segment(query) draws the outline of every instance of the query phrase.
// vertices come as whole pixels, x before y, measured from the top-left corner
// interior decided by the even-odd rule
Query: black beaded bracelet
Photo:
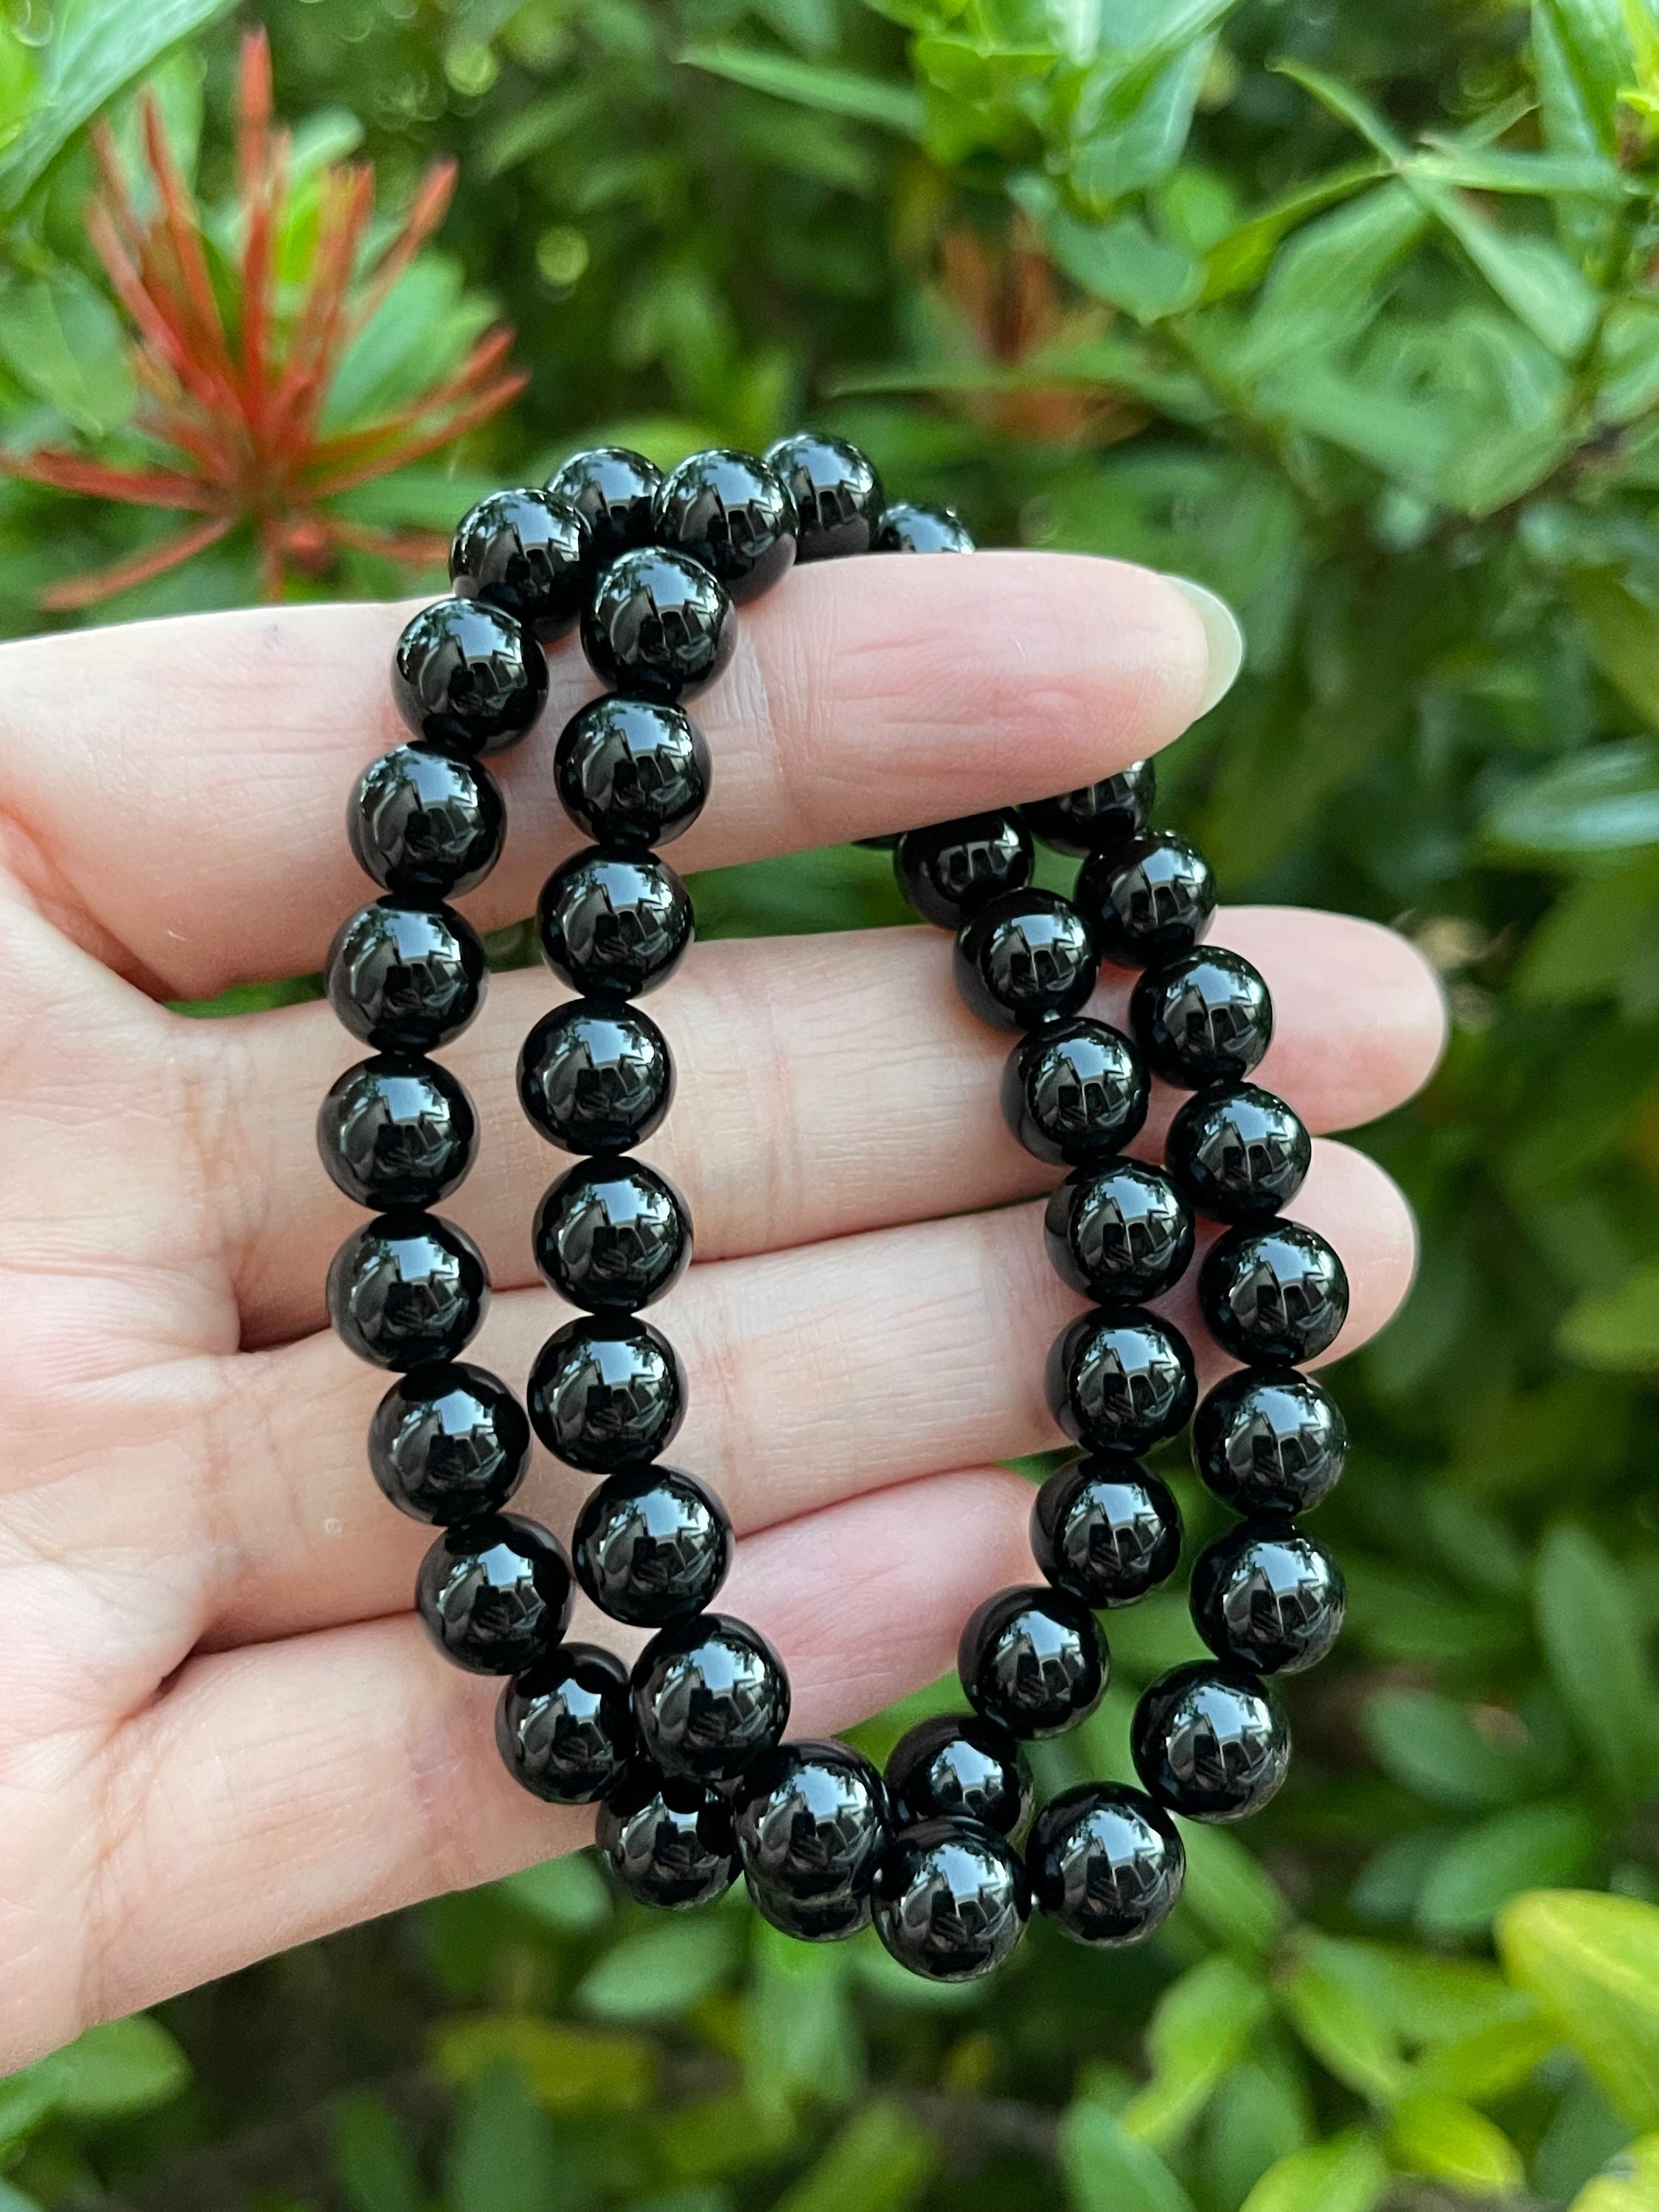
[[[411,621],[394,653],[394,693],[414,735],[364,772],[348,811],[352,851],[386,894],[343,926],[328,960],[330,1000],[375,1056],[342,1075],[322,1105],[319,1144],[334,1182],[375,1218],[340,1248],[328,1277],[330,1316],[352,1351],[399,1374],[370,1424],[370,1466],[391,1502],[441,1530],[417,1575],[416,1609],[445,1656],[472,1671],[506,1675],[495,1733],[507,1770],[550,1802],[598,1802],[597,1844],[625,1889],[645,1903],[683,1908],[720,1895],[741,1871],[763,1916],[795,1936],[834,1940],[871,1923],[901,1964],[935,1979],[969,1979],[1006,1957],[1036,1903],[1081,1943],[1115,1947],[1149,1935],[1179,1896],[1185,1858],[1170,1814],[1221,1821],[1258,1809],[1284,1779],[1290,1735],[1263,1677],[1314,1664],[1340,1629],[1343,1583],[1330,1556],[1293,1524],[1340,1480],[1346,1435],[1334,1401],[1292,1364],[1328,1347],[1346,1316],[1346,1279],[1324,1240],[1276,1217],[1308,1171],[1309,1135],[1288,1105],[1248,1081],[1273,1033],[1266,983],[1236,954],[1200,948],[1216,901],[1210,870],[1185,840],[1148,830],[1150,763],[1054,799],[881,839],[917,912],[955,933],[957,987],[983,1019],[1021,1033],[1001,1082],[1005,1119],[1036,1158],[1072,1170],[1048,1204],[1045,1239],[1060,1275],[1093,1302],[1052,1348],[1046,1383],[1054,1419],[1084,1451],[1046,1481],[1032,1508],[1031,1546],[1044,1581],[988,1597],[963,1629],[958,1668],[972,1713],[927,1720],[899,1742],[883,1776],[845,1743],[782,1741],[791,1700],[783,1662],[757,1630],[711,1608],[733,1556],[731,1521],[707,1483],[659,1462],[684,1419],[687,1379],[669,1340],[640,1316],[690,1265],[692,1224],[682,1194],[632,1152],[663,1124],[675,1090],[669,1043],[635,1001],[677,968],[693,937],[687,888],[656,851],[697,818],[710,786],[709,749],[680,703],[718,677],[733,646],[733,609],[803,561],[873,551],[972,551],[954,514],[884,500],[872,465],[845,441],[802,433],[757,458],[721,449],[693,456],[668,475],[620,447],[578,454],[542,489],[495,493],[463,520],[451,551],[453,593]],[[470,1238],[428,1211],[457,1187],[477,1154],[477,1116],[462,1085],[426,1056],[471,1022],[487,982],[482,944],[445,900],[476,887],[500,857],[506,808],[481,758],[528,732],[549,688],[542,645],[580,626],[583,652],[611,690],[571,719],[554,756],[558,797],[590,844],[548,878],[536,921],[546,963],[576,994],[532,1026],[518,1066],[521,1103],[541,1135],[578,1158],[536,1208],[537,1266],[581,1316],[555,1331],[533,1362],[525,1406],[499,1378],[458,1359],[488,1306],[488,1272]],[[1109,1663],[1095,1613],[1134,1602],[1175,1571],[1182,1538],[1175,1498],[1136,1456],[1193,1417],[1196,1369],[1181,1332],[1146,1309],[1188,1270],[1199,1213],[1226,1224],[1198,1272],[1200,1310],[1224,1350],[1245,1363],[1198,1407],[1193,1449],[1206,1485],[1246,1518],[1194,1563],[1191,1611],[1216,1661],[1177,1668],[1142,1696],[1131,1736],[1144,1792],[1103,1782],[1066,1791],[1037,1814],[1021,1742],[1060,1734],[1099,1704]],[[601,1478],[578,1515],[571,1548],[506,1506],[528,1468],[532,1430],[557,1458]],[[635,1666],[566,1635],[576,1583],[608,1617],[654,1632]],[[1123,1156],[1148,1114],[1150,1073],[1194,1094],[1171,1122],[1162,1171]],[[1128,1037],[1083,1015],[1101,958],[1138,970]],[[1034,836],[1085,860],[1073,902],[1030,887]]]

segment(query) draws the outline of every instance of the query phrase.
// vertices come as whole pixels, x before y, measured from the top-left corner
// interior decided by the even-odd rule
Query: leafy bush
[[[1213,0],[270,0],[279,105],[331,148],[362,139],[394,200],[434,152],[459,155],[461,182],[433,281],[481,288],[517,326],[530,388],[453,462],[390,477],[370,520],[436,526],[490,476],[528,476],[591,434],[620,432],[666,459],[714,437],[757,445],[806,411],[867,443],[896,482],[960,504],[982,538],[1124,554],[1208,581],[1240,608],[1250,640],[1245,680],[1170,760],[1169,794],[1237,896],[1335,904],[1408,928],[1447,977],[1455,1038],[1431,1091],[1364,1139],[1410,1190],[1425,1227],[1422,1281],[1401,1321],[1344,1372],[1354,1468],[1323,1518],[1352,1582],[1345,1653],[1294,1695],[1300,1755],[1291,1786],[1248,1838],[1192,1831],[1189,1895],[1156,1948],[1101,1960],[1037,1933],[994,1993],[910,1985],[872,1945],[791,1949],[735,1901],[686,1925],[618,1908],[585,1860],[549,1867],[298,1954],[95,2038],[0,2087],[0,2203],[527,2212],[1071,2205],[1074,2212],[1330,2212],[1516,2197],[1607,2212],[1659,2203],[1659,1492],[1654,1488],[1659,1286],[1659,15],[1651,0],[1374,0],[1364,9]],[[57,43],[0,47],[0,204],[9,224],[0,361],[5,445],[107,441],[126,420],[116,328],[78,234],[87,114],[149,70],[187,135],[202,118],[204,195],[224,180],[233,41],[210,2],[131,10],[64,0]],[[896,919],[879,859],[848,850],[704,879],[702,913],[726,932]],[[15,485],[0,498],[0,616],[30,626],[46,557],[80,568],[147,542],[131,516]],[[1179,1595],[1115,1623],[1118,1688],[1079,1737],[1044,1753],[1045,1785],[1122,1763],[1135,1686],[1194,1646]],[[118,609],[212,603],[252,589],[251,561],[232,544]],[[101,61],[70,106],[44,100],[73,27],[102,23]],[[353,556],[306,588],[392,587]],[[935,1692],[862,1731],[880,1751]],[[1196,1537],[1214,1510],[1172,1468]]]

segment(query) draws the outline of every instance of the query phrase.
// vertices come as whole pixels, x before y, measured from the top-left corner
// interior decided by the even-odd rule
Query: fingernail
[[[1206,641],[1208,675],[1199,714],[1207,713],[1227,694],[1237,677],[1243,659],[1244,638],[1238,620],[1225,601],[1210,589],[1186,577],[1168,573],[1165,578],[1189,600],[1202,623]]]

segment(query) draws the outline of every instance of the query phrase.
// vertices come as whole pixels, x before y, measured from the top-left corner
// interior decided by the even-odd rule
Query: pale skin
[[[319,966],[337,921],[373,893],[347,852],[343,805],[359,769],[399,736],[385,668],[406,607],[264,610],[31,641],[0,648],[0,2073],[113,2017],[272,1952],[447,1888],[481,1882],[587,1840],[592,1815],[540,1805],[506,1776],[491,1738],[495,1685],[453,1671],[428,1644],[410,1600],[428,1532],[385,1504],[366,1468],[364,1430],[385,1382],[327,1333],[321,1287],[331,1251],[361,1218],[324,1178],[312,1136],[320,1093],[361,1053],[323,1004],[202,1024],[160,1003]],[[680,1066],[676,1109],[648,1152],[683,1185],[696,1222],[698,1264],[657,1316],[684,1352],[693,1407],[670,1456],[718,1484],[743,1539],[724,1604],[767,1631],[789,1661],[797,1734],[841,1729],[948,1668],[961,1620],[994,1588],[1030,1577],[1027,1486],[995,1463],[1060,1443],[1041,1396],[1045,1346],[1081,1302],[1051,1274],[1041,1245],[1040,1198],[1054,1180],[1003,1129],[995,1096],[1006,1044],[957,1003],[944,934],[922,929],[704,945],[651,1003]],[[985,555],[817,566],[744,613],[733,667],[696,708],[716,759],[714,798],[671,857],[684,869],[737,862],[1076,787],[1170,743],[1198,713],[1209,681],[1204,634],[1188,601],[1147,572],[1066,556]],[[1343,916],[1245,908],[1221,913],[1214,935],[1255,960],[1274,991],[1279,1029],[1261,1073],[1321,1133],[1357,1127],[1409,1097],[1434,1066],[1444,1027],[1434,978],[1403,939]],[[541,969],[497,976],[481,1019],[445,1055],[474,1094],[484,1134],[478,1167],[446,1209],[483,1243],[496,1293],[473,1356],[516,1384],[563,1310],[534,1277],[527,1229],[535,1197],[565,1163],[522,1120],[511,1079],[522,1033],[559,993]],[[1402,1195],[1361,1153],[1323,1136],[1294,1208],[1345,1255],[1354,1297],[1339,1358],[1386,1322],[1410,1285],[1415,1236]],[[577,841],[550,796],[554,738],[592,681],[571,646],[554,649],[550,707],[529,741],[496,763],[512,810],[507,858],[465,908],[484,928],[529,912],[541,877]],[[565,1534],[586,1480],[541,1455],[518,1504]],[[1127,979],[1107,971],[1095,1008],[1121,1019]],[[1162,1096],[1139,1149],[1152,1155],[1174,1101]],[[1203,1342],[1184,1291],[1167,1308]]]

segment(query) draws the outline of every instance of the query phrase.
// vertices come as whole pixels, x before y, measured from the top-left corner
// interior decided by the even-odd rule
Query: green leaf
[[[1616,153],[1618,94],[1633,76],[1633,59],[1624,27],[1620,0],[1533,0],[1532,33],[1538,69],[1547,142],[1553,147],[1584,151],[1595,147],[1610,156]]]
[[[407,2136],[380,2099],[363,2091],[343,2099],[333,2115],[334,2171],[338,2187],[351,2212],[422,2212],[424,2199],[418,2167]]]
[[[1526,1764],[1483,1735],[1464,1709],[1431,1692],[1406,1690],[1383,1690],[1369,1699],[1363,1710],[1362,1724],[1368,1744],[1385,1771],[1405,1786],[1436,1803],[1464,1808],[1480,1808],[1513,1802],[1527,1788]]]
[[[1457,2039],[1431,2045],[1417,2057],[1410,2070],[1413,2089],[1482,2104],[1504,2096],[1525,2084],[1549,2054],[1556,2040],[1552,2027],[1531,2008],[1523,2017],[1496,2022]]]
[[[1646,740],[1639,738],[1600,744],[1553,765],[1509,791],[1489,811],[1482,826],[1494,842],[1508,851],[1543,860],[1624,851],[1659,843],[1659,756]],[[1654,675],[1659,681],[1659,649],[1655,650]]]
[[[15,208],[74,134],[107,103],[150,70],[173,45],[229,10],[231,0],[59,0],[51,38],[40,56],[40,73],[27,119],[0,157],[0,207]]]
[[[1311,1936],[1302,1943],[1299,1963],[1280,1985],[1280,1995],[1289,2016],[1305,2045],[1337,2079],[1374,2103],[1390,2104],[1407,2078],[1400,2039],[1388,2013],[1368,1957],[1361,1948]]]
[[[1435,1935],[1471,1935],[1485,1929],[1501,1906],[1519,1892],[1539,1885],[1568,1881],[1582,1876],[1593,1861],[1601,1838],[1600,1825],[1589,1809],[1576,1803],[1522,1806],[1494,1815],[1460,1835],[1438,1856],[1417,1898],[1415,1919],[1424,1932]]]
[[[1395,2163],[1404,2170],[1447,2181],[1464,2193],[1508,2196],[1520,2188],[1524,2179],[1524,2162],[1509,2138],[1492,2122],[1469,2105],[1449,2097],[1422,2095],[1405,2099],[1392,2115],[1388,2147]]]
[[[540,2101],[551,2112],[629,2112],[646,2103],[651,2095],[656,2064],[654,2046],[642,2039],[583,2029],[529,2014],[484,2014],[453,2019],[441,2024],[433,2039],[433,2058],[438,2071],[453,2083],[466,2083],[502,2063],[515,2066]]]
[[[1509,1978],[1530,1993],[1544,2014],[1577,2052],[1626,2118],[1638,2130],[1659,2128],[1659,1906],[1623,1897],[1575,1891],[1538,1891],[1517,1898],[1500,1915],[1495,1933],[1499,1955]]]
[[[1176,2142],[1196,2118],[1218,2083],[1245,2052],[1267,2008],[1267,1991],[1260,1979],[1231,1959],[1219,1955],[1195,1966],[1164,1992],[1154,2009],[1146,2039],[1153,2072],[1150,2081],[1118,2117],[1124,2131],[1161,2149]]]
[[[1416,152],[1402,164],[1402,173],[1449,187],[1508,194],[1547,195],[1571,192],[1616,202],[1634,188],[1613,163],[1598,158],[1564,154],[1524,153],[1445,144]]]
[[[902,2212],[921,2197],[940,2162],[939,2147],[932,2136],[901,2105],[884,2100],[872,2104],[848,2120],[809,2172],[778,2198],[771,2212],[842,2212],[854,2205],[862,2212]]]
[[[1115,2114],[1101,2103],[1086,2098],[1075,2100],[1060,2117],[1058,2143],[1059,2163],[1071,2212],[1193,2212],[1192,2203],[1178,2180],[1151,2146],[1127,2131]]]
[[[1109,91],[1101,95],[1102,71],[1094,72],[1079,104],[1087,127],[1075,131],[1068,179],[1083,204],[1101,212],[1131,192],[1144,191],[1167,177],[1181,159],[1190,131],[1194,111],[1214,49],[1209,29],[1237,0],[1203,0],[1182,9],[1178,1],[1169,15],[1176,19],[1184,13],[1194,27],[1182,44],[1178,32],[1163,40],[1152,53],[1114,70]]]
[[[1361,2130],[1351,2131],[1282,2159],[1259,2180],[1244,2202],[1240,2212],[1372,2212],[1390,2185],[1389,2165],[1373,2136]]]
[[[1583,574],[1573,580],[1572,598],[1589,634],[1595,657],[1603,672],[1648,726],[1659,730],[1659,611],[1611,572],[1598,571]]]
[[[1187,1855],[1187,1874],[1182,1901],[1218,1941],[1261,1953],[1267,1950],[1289,1925],[1293,1916],[1290,1902],[1240,1838],[1215,1826],[1178,1820]]]
[[[447,2162],[447,2195],[453,2212],[544,2212],[559,2183],[558,2163],[549,2120],[518,2069],[508,2063],[492,2066],[466,2087]]]
[[[1219,2085],[1212,2099],[1206,2124],[1204,2170],[1214,2198],[1225,2205],[1237,2205],[1273,2165],[1307,2147],[1313,2127],[1300,2067],[1276,2051],[1237,2063]]]
[[[1547,1534],[1537,1559],[1535,1601],[1539,1631],[1557,1690],[1578,1735],[1600,1766],[1605,1784],[1618,1801],[1639,1803],[1659,1778],[1659,1701],[1627,1582],[1618,1566],[1587,1533],[1571,1525],[1559,1524]]]
[[[120,325],[106,299],[72,264],[58,264],[44,277],[9,281],[0,294],[0,355],[23,386],[60,411],[77,430],[90,438],[100,438],[128,420],[136,398]]]
[[[921,136],[925,113],[923,100],[912,88],[840,67],[731,45],[713,43],[688,46],[676,57],[681,64],[794,103],[872,125],[915,140]]]
[[[744,2012],[744,2088],[757,2108],[786,2113],[798,2102],[839,2103],[850,2100],[863,2084],[864,2057],[860,2028],[848,1995],[849,1960],[842,1946],[800,1944],[762,1922],[755,1930],[753,1972]]]
[[[1245,330],[1217,339],[1216,374],[1226,389],[1237,381],[1254,382],[1275,371],[1349,344],[1360,335],[1379,311],[1384,282],[1427,231],[1429,217],[1405,186],[1392,181],[1317,219],[1296,234],[1273,263]]]
[[[624,1938],[600,1957],[576,1989],[576,2001],[584,2010],[599,2018],[626,2021],[669,2018],[689,2010],[730,1978],[742,1949],[741,1926],[728,1917],[712,1916],[672,1922]]]
[[[1562,1352],[1586,1366],[1607,1371],[1641,1374],[1659,1370],[1659,1261],[1634,1269],[1612,1292],[1581,1297],[1564,1318],[1559,1334]]]
[[[28,2071],[45,2089],[55,2111],[76,2118],[114,2118],[149,2112],[172,2101],[187,2087],[191,2077],[189,2063],[179,2044],[159,2023],[142,2014],[90,2028],[69,2045],[40,2062]]]
[[[1659,2133],[1642,2138],[1615,2155],[1605,2170],[1589,2181],[1573,2199],[1568,2212],[1651,2212],[1659,2201]]]
[[[612,1916],[612,1893],[592,1854],[578,1850],[532,1867],[497,1884],[500,1893],[532,1917],[562,1931],[586,1932],[603,1924]]]
[[[1215,243],[1206,254],[1204,297],[1208,302],[1255,285],[1264,276],[1282,239],[1307,219],[1391,173],[1391,165],[1376,160],[1350,164],[1307,185],[1298,186],[1256,211]]]

